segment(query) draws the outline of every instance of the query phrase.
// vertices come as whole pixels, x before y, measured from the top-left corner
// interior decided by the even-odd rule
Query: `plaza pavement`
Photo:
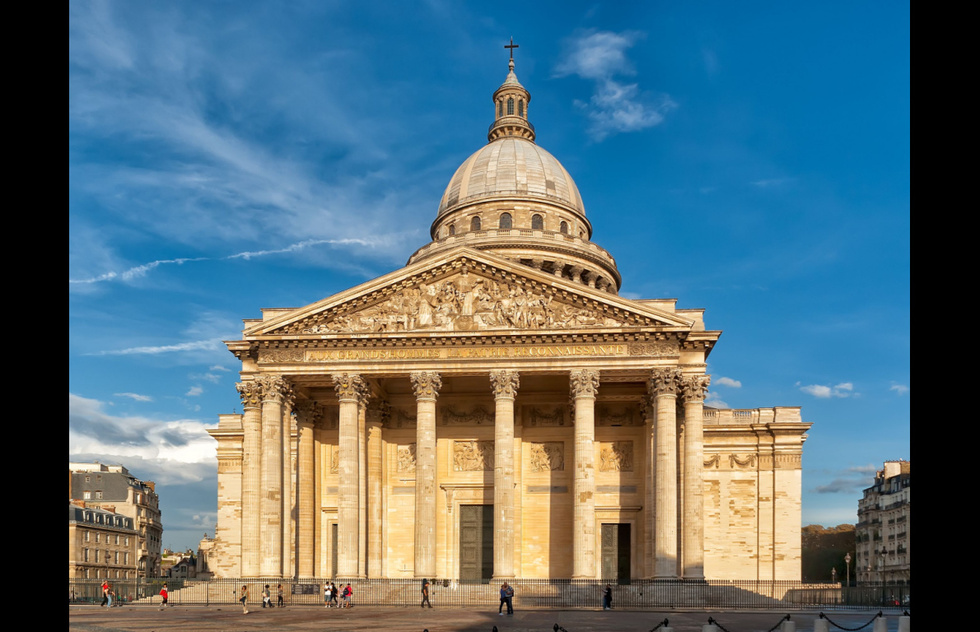
[[[68,630],[80,632],[253,632],[333,631],[434,632],[492,632],[494,626],[501,632],[553,632],[556,623],[570,632],[648,632],[667,617],[675,632],[699,632],[711,616],[729,632],[767,632],[780,622],[783,612],[709,611],[666,612],[603,610],[521,610],[518,602],[513,616],[498,616],[495,603],[479,610],[441,608],[425,609],[420,608],[355,606],[349,609],[327,609],[315,606],[295,606],[279,609],[262,609],[259,603],[250,604],[250,614],[244,615],[237,604],[214,606],[182,605],[160,610],[158,606],[130,605],[108,609],[93,605],[69,605]],[[862,611],[834,611],[826,613],[834,623],[853,629],[870,621],[876,612]],[[810,632],[819,611],[789,613],[796,623],[798,632]],[[886,610],[889,632],[896,632],[899,609]],[[870,624],[862,630],[871,632]]]

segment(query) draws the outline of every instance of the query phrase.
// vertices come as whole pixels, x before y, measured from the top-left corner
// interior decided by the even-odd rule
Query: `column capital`
[[[280,375],[273,374],[271,375],[263,375],[256,378],[256,381],[262,385],[262,400],[291,405],[293,401],[293,392],[290,383]]]
[[[676,395],[681,385],[681,371],[673,366],[666,368],[658,368],[653,370],[648,383],[648,392],[651,397],[655,397],[663,395]]]
[[[298,423],[313,426],[322,417],[324,410],[315,400],[304,399],[299,402],[295,409]]]
[[[244,409],[256,409],[261,407],[262,389],[262,385],[255,381],[249,381],[236,383],[236,389],[240,396],[242,403]]]
[[[695,402],[699,403],[703,402],[706,396],[710,382],[710,376],[704,375],[695,375],[691,376],[683,377],[681,381],[681,388],[684,399],[688,402]]]
[[[439,374],[435,372],[411,372],[410,378],[415,395],[418,400],[436,400],[438,396],[438,392],[442,385],[441,378]]]
[[[570,377],[570,392],[573,399],[585,397],[595,398],[599,387],[599,371],[590,369],[571,370]]]
[[[518,390],[520,385],[518,372],[513,370],[494,370],[490,372],[490,379],[495,399],[504,398],[514,399]]]
[[[354,374],[343,373],[333,375],[334,385],[339,401],[353,401],[359,404],[366,403],[368,396],[368,387],[366,383],[360,375]]]
[[[375,399],[368,406],[366,412],[366,423],[376,425],[383,425],[387,423],[390,418],[390,406],[388,402],[384,400]]]

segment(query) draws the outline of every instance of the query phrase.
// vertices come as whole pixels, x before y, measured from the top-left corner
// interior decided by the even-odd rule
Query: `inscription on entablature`
[[[641,342],[631,343],[627,345],[629,355],[650,356],[675,356],[679,355],[679,343],[675,340],[659,340],[661,341]]]
[[[494,467],[494,441],[453,441],[453,463],[454,471],[492,471]]]
[[[564,471],[564,443],[559,441],[553,442],[529,443],[529,468],[531,472],[558,471]]]
[[[397,446],[397,471],[400,473],[414,473],[416,470],[416,444],[412,443],[407,445],[401,445]]]
[[[568,493],[568,487],[564,485],[529,485],[526,487],[527,493]]]
[[[602,442],[600,450],[600,471],[605,472],[633,472],[633,445],[632,441],[614,441],[612,442]]]
[[[643,422],[640,405],[631,403],[625,403],[621,404],[602,404],[596,407],[596,425],[603,426],[633,426],[642,425]]]
[[[442,410],[441,420],[443,425],[494,425],[494,416],[484,405],[477,405],[468,410],[464,410],[447,404]]]
[[[524,425],[535,427],[556,426],[563,426],[568,425],[566,422],[566,406],[556,406],[554,407],[524,407],[522,418],[525,420]]]

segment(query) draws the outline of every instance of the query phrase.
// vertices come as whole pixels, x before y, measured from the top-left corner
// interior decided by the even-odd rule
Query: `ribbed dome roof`
[[[519,196],[528,199],[540,199],[568,206],[585,218],[584,205],[576,185],[567,171],[551,154],[533,142],[522,138],[503,138],[490,143],[473,154],[457,169],[443,195],[438,212],[440,216],[459,206],[494,198]]]

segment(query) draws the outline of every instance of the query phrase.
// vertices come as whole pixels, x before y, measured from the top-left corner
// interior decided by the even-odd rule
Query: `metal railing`
[[[628,583],[612,583],[614,607],[627,610],[715,609],[794,610],[853,608],[910,607],[910,584],[844,587],[839,584],[810,584],[788,581],[708,581],[702,582],[634,580]],[[159,578],[155,579],[111,580],[118,604],[160,604],[159,591],[165,581],[168,586],[170,604],[178,605],[228,605],[237,603],[243,585],[248,586],[248,602],[259,606],[263,587],[268,583],[274,603],[279,583],[283,586],[286,605],[323,606],[324,583],[332,580],[341,591],[349,582],[354,592],[352,604],[388,607],[418,607],[421,602],[421,579],[296,579],[264,578],[200,580]],[[527,579],[517,579],[507,582],[515,589],[514,601],[522,609],[591,609],[600,607],[606,581]],[[430,600],[435,607],[465,608],[498,606],[501,582],[431,579]],[[102,601],[101,579],[71,579],[69,583],[69,599],[78,604],[98,604]]]

